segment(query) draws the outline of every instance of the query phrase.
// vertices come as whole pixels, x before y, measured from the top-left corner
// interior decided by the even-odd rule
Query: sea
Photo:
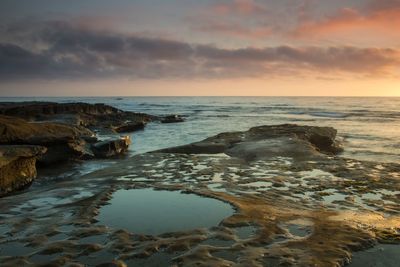
[[[132,155],[173,146],[181,145],[201,140],[221,132],[244,131],[254,126],[293,123],[301,125],[328,126],[336,128],[338,132],[338,138],[344,145],[343,157],[380,162],[400,162],[400,98],[396,97],[24,97],[8,98],[0,98],[0,101],[48,101],[64,103],[73,102],[104,103],[126,111],[141,112],[156,115],[179,114],[186,118],[186,122],[171,124],[151,123],[142,131],[131,133],[133,143],[130,149]]]
[[[155,115],[179,114],[185,118],[185,122],[169,124],[151,122],[143,130],[131,133],[132,144],[127,157],[163,148],[182,145],[201,140],[222,132],[243,131],[256,126],[292,123],[302,125],[329,126],[338,129],[338,139],[343,143],[344,151],[340,156],[344,157],[377,162],[400,162],[400,98],[322,97],[59,97],[55,98],[44,97],[0,98],[0,101],[47,101],[63,103],[73,102],[104,103],[126,111],[140,112]],[[42,220],[51,220],[58,201],[71,201],[75,198],[61,199],[55,198],[57,190],[64,190],[55,185],[60,181],[77,180],[80,176],[115,164],[120,159],[106,159],[69,163],[64,166],[58,165],[38,170],[38,177],[29,188],[20,193],[0,199],[0,207],[9,206],[0,212],[0,242],[2,234],[6,241],[0,243],[0,255],[21,256],[33,253],[36,248],[26,246],[26,235],[35,234],[39,231]],[[398,245],[390,245],[383,248],[379,247],[354,255],[354,262],[351,266],[366,266],[375,260],[377,266],[397,266]],[[167,212],[160,203],[174,203],[183,197],[178,193],[168,192],[164,194],[179,194],[164,199],[162,194],[142,189],[140,199],[146,197],[155,203],[156,219],[138,223],[141,228],[152,224],[155,229],[165,225],[165,221],[159,214],[171,214],[175,222],[182,219],[176,220],[175,213]],[[105,206],[111,213],[100,212],[104,218],[118,218],[118,214],[126,215],[126,204],[131,210],[134,203],[142,203],[131,199],[133,195],[125,196],[125,192],[119,192],[123,195],[114,195],[122,206]],[[19,222],[26,212],[30,212],[26,231],[18,232],[10,235],[11,226],[14,221]],[[58,226],[62,233],[51,238],[66,238],[74,233],[75,225]],[[113,255],[104,251],[96,257],[79,258],[84,263],[94,260],[102,260]],[[91,194],[80,186],[68,188],[71,192],[76,192],[77,197],[87,197]],[[205,202],[198,207],[194,205],[198,202],[188,202],[183,198],[184,203],[190,203],[190,211],[197,211],[205,206],[209,211],[211,203]],[[30,260],[48,262],[53,255],[35,255]],[[129,219],[141,218],[141,216],[132,216],[120,221],[132,224]],[[70,213],[67,208],[63,219],[67,220]],[[146,207],[139,210],[154,210]],[[200,218],[193,215],[189,218]],[[163,221],[163,224],[153,223]],[[100,139],[108,136],[99,136]]]

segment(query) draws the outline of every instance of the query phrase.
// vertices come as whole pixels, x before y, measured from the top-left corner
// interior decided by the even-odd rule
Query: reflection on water
[[[347,267],[396,267],[400,265],[400,247],[397,245],[383,244],[379,245],[366,251],[357,252],[353,254],[352,262]]]
[[[5,242],[7,243],[0,244],[0,256],[22,256],[28,254],[29,254],[35,251],[35,249],[31,247],[28,247],[21,243],[17,242]]]
[[[134,233],[157,235],[163,233],[170,232],[183,231],[198,228],[216,226],[225,218],[233,214],[234,210],[230,205],[215,199],[201,197],[193,194],[185,194],[175,191],[157,191],[150,189],[133,189],[131,190],[120,190],[114,193],[109,205],[103,206],[98,217],[99,223],[117,229],[126,229]]]
[[[253,236],[257,230],[257,228],[253,226],[244,226],[236,229],[236,235],[241,239],[247,239]]]

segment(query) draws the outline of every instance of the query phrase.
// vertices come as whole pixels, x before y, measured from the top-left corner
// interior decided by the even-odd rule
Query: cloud
[[[340,36],[346,36],[353,40],[369,38],[379,39],[396,38],[400,38],[400,31],[398,30],[400,27],[400,0],[373,0],[363,8],[356,9],[352,8],[342,8],[335,14],[326,16],[320,19],[309,19],[299,24],[292,32],[292,36],[299,38],[308,38],[312,37],[317,38],[327,38],[334,39]]]
[[[255,16],[261,15],[265,15],[269,14],[268,10],[262,5],[258,3],[254,0],[234,0],[227,2],[214,4],[209,7],[209,11],[214,14],[217,15],[257,15]]]
[[[240,23],[232,22],[216,21],[211,19],[206,22],[195,24],[192,27],[193,30],[209,33],[222,34],[226,36],[230,36],[234,37],[258,39],[263,38],[270,36],[275,32],[269,25],[249,26],[241,25]]]
[[[304,44],[341,43],[361,45],[385,46],[399,44],[400,34],[400,0],[366,0],[361,3],[349,2],[347,7],[337,3],[335,7],[329,7],[326,3],[316,0],[301,0],[299,1],[282,1],[280,5],[273,1],[224,1],[211,5],[188,20],[191,30],[221,38],[232,38],[229,40],[245,43],[254,43],[261,44],[267,41],[277,43],[283,41],[287,42],[300,41]]]
[[[134,79],[199,78],[206,79],[285,76],[319,75],[329,73],[352,75],[372,75],[376,76],[391,75],[394,68],[398,68],[400,63],[399,51],[394,49],[374,48],[360,48],[348,46],[328,47],[302,47],[284,46],[257,48],[226,49],[210,45],[191,44],[186,42],[146,37],[138,35],[95,30],[63,21],[49,21],[26,24],[22,31],[16,31],[17,27],[3,27],[2,35],[3,40],[0,46],[0,80],[48,79],[79,79],[117,77]]]
[[[200,9],[196,15],[190,16],[186,19],[189,23],[191,30],[211,34],[227,36],[246,39],[245,38],[257,39],[267,37],[273,33],[273,29],[267,22],[268,18],[273,14],[267,7],[265,2],[260,3],[254,0],[233,0],[231,1],[221,1],[207,6],[203,9]]]
[[[368,3],[367,8],[368,11],[373,11],[371,12],[382,10],[396,9],[400,8],[400,0],[373,0]]]

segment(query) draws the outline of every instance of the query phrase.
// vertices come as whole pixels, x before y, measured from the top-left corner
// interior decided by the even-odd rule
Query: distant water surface
[[[169,124],[150,123],[145,130],[132,134],[133,144],[131,148],[132,154],[140,153],[167,147],[185,144],[203,139],[221,132],[246,130],[251,127],[262,125],[289,123],[294,123],[306,125],[331,126],[339,130],[339,137],[343,140],[345,147],[344,156],[359,159],[393,162],[400,162],[400,98],[314,97],[120,97],[103,97],[55,98],[0,98],[0,101],[37,101],[72,102],[103,103],[114,106],[123,110],[141,112],[158,115],[169,114],[180,114],[187,117],[186,123]]]

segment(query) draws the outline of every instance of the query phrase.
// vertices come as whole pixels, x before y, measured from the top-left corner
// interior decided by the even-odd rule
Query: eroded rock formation
[[[119,132],[118,129],[123,129],[123,132],[134,131],[143,128],[146,123],[158,118],[147,114],[124,111],[105,104],[71,103],[36,102],[24,102],[18,103],[12,102],[8,103],[4,102],[0,104],[0,114],[22,118],[31,121],[42,121],[52,122],[89,127],[89,128],[101,131],[107,130],[111,131],[115,129]],[[141,125],[141,127],[132,127],[132,125]]]
[[[29,184],[36,176],[36,162],[42,165],[46,165],[78,159],[83,160],[95,158],[102,158],[116,156],[126,152],[130,144],[129,137],[110,139],[110,140],[98,142],[95,134],[91,131],[81,126],[74,126],[65,124],[46,122],[29,122],[23,119],[0,115],[0,152],[0,162],[2,162],[0,178],[0,191],[9,192]]]
[[[13,191],[20,189],[30,184],[37,175],[36,168],[36,162],[37,158],[41,156],[46,152],[46,148],[41,146],[13,145],[11,146],[0,146],[0,196],[2,196]]]

